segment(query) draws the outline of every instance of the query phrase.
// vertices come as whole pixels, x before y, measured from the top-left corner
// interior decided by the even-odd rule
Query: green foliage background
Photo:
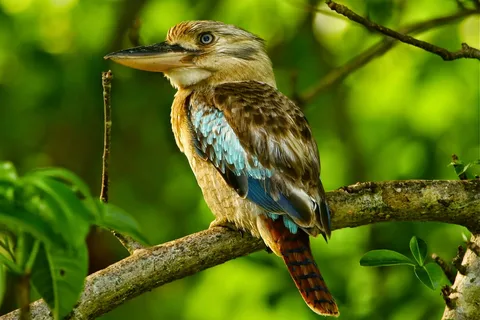
[[[174,91],[161,75],[128,69],[103,60],[105,53],[131,46],[126,35],[115,41],[120,17],[133,4],[115,0],[0,0],[0,159],[13,161],[21,173],[42,166],[62,166],[72,170],[88,182],[95,193],[100,187],[103,118],[101,71],[113,69],[113,134],[110,201],[135,215],[152,243],[162,243],[206,228],[212,219],[184,156],[177,150],[170,127],[169,112]],[[453,152],[467,162],[478,158],[479,61],[470,60],[443,61],[438,57],[402,43],[306,105],[306,113],[318,142],[322,161],[322,179],[327,190],[361,181],[407,179],[457,179],[452,169],[447,167]],[[298,74],[296,91],[303,92],[331,70],[340,66],[382,38],[345,19],[310,12],[306,5],[317,6],[317,1],[295,0],[208,0],[149,0],[139,14],[142,24],[140,35],[144,44],[162,41],[169,27],[183,20],[196,19],[215,19],[238,25],[266,39],[280,90],[289,95],[293,95],[292,74]],[[440,293],[429,290],[416,279],[409,267],[365,268],[359,265],[360,258],[367,250],[387,248],[409,255],[408,241],[414,234],[428,242],[430,250],[447,259],[452,258],[465,230],[459,227],[432,223],[390,223],[336,231],[328,245],[321,239],[313,241],[314,254],[340,307],[342,319],[438,319],[444,310]],[[261,252],[225,264],[157,289],[126,303],[101,319],[269,319],[317,319],[303,303],[280,259]],[[387,0],[341,1],[356,11],[393,28],[457,12],[455,0],[421,0],[415,1]],[[422,39],[456,51],[463,41],[480,48],[480,21],[478,16],[421,34]],[[90,272],[98,270],[127,255],[109,232],[93,230],[89,238]],[[14,295],[8,293],[1,314],[15,308]],[[8,291],[14,292],[11,279]]]

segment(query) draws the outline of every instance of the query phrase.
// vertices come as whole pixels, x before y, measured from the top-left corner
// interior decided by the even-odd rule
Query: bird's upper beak
[[[120,64],[136,69],[154,72],[166,72],[172,69],[180,67],[189,67],[193,66],[192,58],[196,56],[196,51],[186,49],[178,45],[172,45],[165,42],[147,46],[141,46],[110,53],[103,58],[110,59]]]

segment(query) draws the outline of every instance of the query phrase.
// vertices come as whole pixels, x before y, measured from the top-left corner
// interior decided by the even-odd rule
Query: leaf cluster
[[[414,260],[396,251],[385,249],[370,251],[364,254],[360,261],[360,265],[372,267],[387,266],[409,265],[413,267],[414,274],[424,285],[433,290],[435,290],[448,282],[448,280],[440,266],[439,266],[434,262],[427,262],[427,243],[414,235],[411,239],[409,244],[410,250],[414,258]]]
[[[141,241],[146,242],[139,230],[137,222],[129,215],[120,209],[110,204],[102,203],[99,199],[92,197],[88,187],[77,175],[65,169],[51,168],[35,170],[20,177],[10,162],[0,163],[0,303],[6,291],[5,284],[6,271],[29,278],[31,283],[49,306],[55,319],[61,319],[70,313],[81,293],[88,270],[88,253],[85,240],[92,224],[125,233]]]

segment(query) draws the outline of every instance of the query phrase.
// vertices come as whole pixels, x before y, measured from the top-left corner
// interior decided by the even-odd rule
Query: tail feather
[[[284,225],[282,219],[273,220],[266,217],[264,220],[270,232],[271,238],[268,244],[274,252],[282,257],[302,297],[308,306],[315,312],[320,315],[339,316],[338,308],[322,277],[311,252],[308,234],[299,229],[296,234],[292,234]]]

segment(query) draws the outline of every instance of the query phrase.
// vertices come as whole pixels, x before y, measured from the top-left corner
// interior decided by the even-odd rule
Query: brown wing
[[[317,146],[312,136],[311,130],[303,113],[293,102],[274,88],[266,84],[254,81],[221,84],[215,88],[214,99],[215,106],[221,110],[247,152],[257,157],[265,168],[275,168],[281,175],[290,180],[303,183],[313,187],[317,185],[320,172],[320,165]]]
[[[324,192],[319,178],[320,170],[319,156],[316,144],[307,121],[302,111],[289,99],[274,88],[266,84],[254,81],[246,81],[221,84],[214,89],[211,102],[223,115],[251,161],[259,161],[264,168],[271,170],[275,174],[271,177],[270,190],[272,196],[276,201],[284,194],[290,204],[298,211],[301,217],[293,221],[315,236],[319,230],[326,235],[330,235],[330,216],[325,201]]]

